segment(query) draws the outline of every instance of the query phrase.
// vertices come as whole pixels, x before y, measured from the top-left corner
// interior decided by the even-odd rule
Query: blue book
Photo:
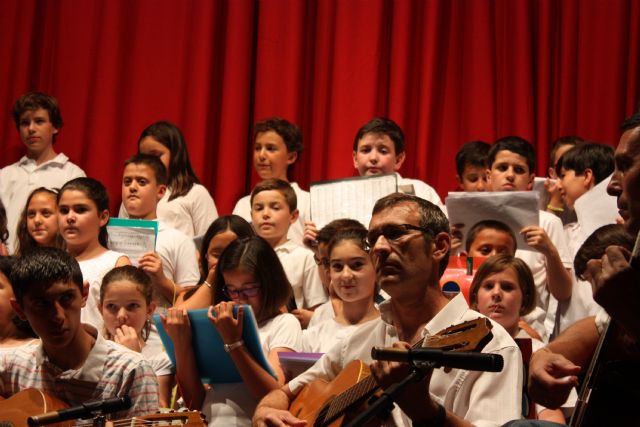
[[[207,317],[208,309],[188,310],[192,331],[192,344],[201,381],[208,384],[231,383],[244,382],[229,354],[223,348],[224,343],[217,330]],[[242,336],[245,346],[256,361],[275,378],[275,375],[262,349],[258,332],[257,323],[250,305],[244,305],[244,311],[243,332]],[[160,318],[159,314],[154,314],[153,318],[166,351],[174,366],[176,366],[175,354],[172,340],[167,334]],[[237,313],[237,304],[234,308],[234,314]]]

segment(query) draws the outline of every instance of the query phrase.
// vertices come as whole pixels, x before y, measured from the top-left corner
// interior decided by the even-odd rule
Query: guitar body
[[[27,418],[33,416],[56,410],[68,408],[67,404],[56,398],[36,389],[31,388],[22,391],[5,400],[0,400],[0,425],[6,425],[23,426],[27,426]],[[63,423],[51,424],[53,426],[74,426],[73,421]]]
[[[341,426],[346,414],[339,415],[334,419],[327,419],[327,415],[322,411],[329,406],[334,398],[344,392],[370,374],[368,366],[359,360],[354,360],[348,364],[345,368],[333,381],[329,382],[322,380],[316,380],[305,386],[292,403],[290,407],[290,412],[298,418],[306,420],[309,426],[336,427]],[[358,407],[351,408],[357,411]]]

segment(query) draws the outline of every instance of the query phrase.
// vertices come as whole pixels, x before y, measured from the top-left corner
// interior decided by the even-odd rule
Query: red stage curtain
[[[516,133],[535,143],[539,157],[538,174],[545,172],[550,141],[560,135],[577,134],[589,139],[616,144],[621,120],[634,111],[640,98],[640,4],[633,0],[441,0],[262,0],[145,0],[61,1],[3,0],[0,5],[0,167],[16,161],[23,151],[9,112],[14,101],[27,90],[42,90],[59,98],[65,123],[56,147],[108,187],[116,205],[119,200],[122,162],[135,151],[139,131],[152,122],[163,118],[176,122],[185,133],[194,168],[215,199],[222,214],[230,212],[236,200],[249,191],[253,184],[251,127],[256,120],[277,114],[301,125],[306,149],[290,175],[305,188],[313,181],[353,175],[351,149],[356,129],[376,114],[396,119],[406,132],[408,159],[400,173],[431,183],[443,197],[454,188],[454,154],[463,142],[474,139],[490,140]]]

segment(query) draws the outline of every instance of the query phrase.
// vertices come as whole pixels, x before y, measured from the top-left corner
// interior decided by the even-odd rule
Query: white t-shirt
[[[84,282],[89,282],[89,294],[85,305],[81,311],[81,321],[93,326],[102,334],[104,327],[103,317],[99,310],[97,305],[100,300],[100,290],[103,277],[116,266],[118,259],[127,255],[114,251],[108,250],[101,255],[95,258],[78,262],[82,273]]]
[[[26,205],[27,198],[32,191],[39,187],[54,188],[60,188],[68,181],[75,178],[87,176],[83,170],[71,162],[65,154],[59,153],[53,159],[36,166],[36,161],[24,156],[17,162],[7,166],[0,170],[0,197],[5,207],[7,215],[7,224],[9,233],[8,248],[11,253],[15,251],[15,247],[17,242],[16,231],[20,216]]]
[[[158,234],[156,242],[156,251],[162,260],[164,275],[175,283],[185,288],[189,288],[196,285],[200,277],[195,244],[192,239],[183,233],[176,229],[169,227],[160,221],[158,229]],[[173,305],[173,301],[170,301],[158,292],[156,292],[154,298],[158,304],[158,307],[169,307]]]
[[[446,214],[446,209],[435,189],[430,186],[421,180],[404,178],[397,173],[398,179],[399,192],[411,193],[409,189],[413,188],[413,194],[436,205]]]
[[[171,193],[169,188],[163,197],[159,202],[156,209],[158,219],[163,222],[168,226],[178,230],[190,237],[199,236],[205,233],[208,228],[213,221],[218,218],[218,213],[213,199],[205,187],[200,184],[194,184],[187,194],[169,201]],[[123,204],[121,204],[118,217],[127,218],[129,217]]]
[[[203,413],[209,421],[209,426],[243,426],[250,427],[252,415],[260,399],[254,396],[245,383],[228,383],[226,384],[215,384],[206,393],[202,409]],[[292,315],[288,313],[276,316],[258,327],[262,349],[267,356],[272,349],[279,348],[286,348],[298,352],[301,348],[301,331],[299,321]]]
[[[536,308],[523,319],[539,333],[544,343],[548,342],[555,328],[558,302],[551,294],[548,288],[547,281],[546,259],[543,254],[530,248],[525,249],[519,248],[516,252],[516,256],[524,261],[531,269],[536,287],[537,295]],[[553,214],[543,211],[539,211],[540,225],[555,246],[565,268],[572,269],[573,263],[569,253],[561,220]]]
[[[293,182],[290,184],[296,194],[297,202],[297,208],[299,212],[298,220],[290,226],[288,233],[288,238],[300,245],[303,245],[304,225],[305,221],[310,221],[310,196],[309,192],[302,190],[297,183]],[[236,204],[233,211],[233,214],[241,216],[250,223],[252,222],[250,199],[251,195],[248,195],[241,198]]]
[[[447,372],[442,369],[434,370],[430,384],[430,392],[433,399],[450,411],[479,427],[496,427],[521,416],[523,370],[522,357],[516,343],[499,324],[491,320],[493,337],[481,352],[503,355],[505,368],[499,373],[472,371],[453,369]],[[371,348],[375,346],[390,347],[398,340],[397,334],[392,322],[389,303],[380,304],[381,319],[367,323],[342,342],[335,346],[308,370],[288,383],[288,387],[296,395],[303,386],[318,378],[330,381],[336,377],[349,362],[359,359],[365,363],[371,363]],[[484,316],[479,313],[469,309],[463,296],[459,294],[450,301],[425,327],[424,336],[439,332],[447,327]],[[412,426],[411,422],[397,406],[383,425],[390,426]]]
[[[328,301],[318,306],[314,311],[307,327],[308,329],[322,322],[335,319],[336,315],[330,297]]]
[[[145,345],[142,349],[141,354],[145,360],[149,363],[157,376],[171,375],[175,374],[175,369],[169,357],[163,348],[162,351],[157,351],[157,349],[149,345]]]
[[[274,249],[280,260],[293,289],[294,297],[298,308],[310,308],[323,303],[328,299],[318,273],[316,264],[311,251],[289,240]]]

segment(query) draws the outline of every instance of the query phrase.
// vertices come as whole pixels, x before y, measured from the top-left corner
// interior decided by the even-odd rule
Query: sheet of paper
[[[607,187],[612,176],[609,176],[577,199],[574,206],[583,237],[586,240],[594,231],[602,226],[609,224],[615,224],[618,216],[619,216],[616,197],[611,196],[607,194]]]
[[[523,228],[530,225],[539,225],[538,194],[532,191],[519,191],[515,192],[450,192],[445,201],[448,213],[450,224],[465,224],[462,228],[462,249],[466,243],[466,233],[478,222],[484,220],[494,220],[501,221],[512,229],[517,238],[517,248],[523,250],[532,250],[518,232]]]
[[[310,188],[311,204],[311,218],[319,229],[335,219],[349,218],[358,220],[367,228],[370,221],[373,207],[378,199],[397,191],[398,187],[396,174],[365,177],[358,177],[312,183]]]
[[[549,200],[550,196],[544,185],[547,178],[543,177],[535,177],[534,180],[533,187],[532,191],[539,193],[538,206],[538,210],[545,210]],[[553,182],[556,180],[550,180]]]
[[[111,218],[107,226],[109,247],[111,250],[123,253],[127,255],[134,266],[138,266],[138,259],[145,253],[155,251],[155,245],[158,229],[158,222],[154,221],[120,218]]]

